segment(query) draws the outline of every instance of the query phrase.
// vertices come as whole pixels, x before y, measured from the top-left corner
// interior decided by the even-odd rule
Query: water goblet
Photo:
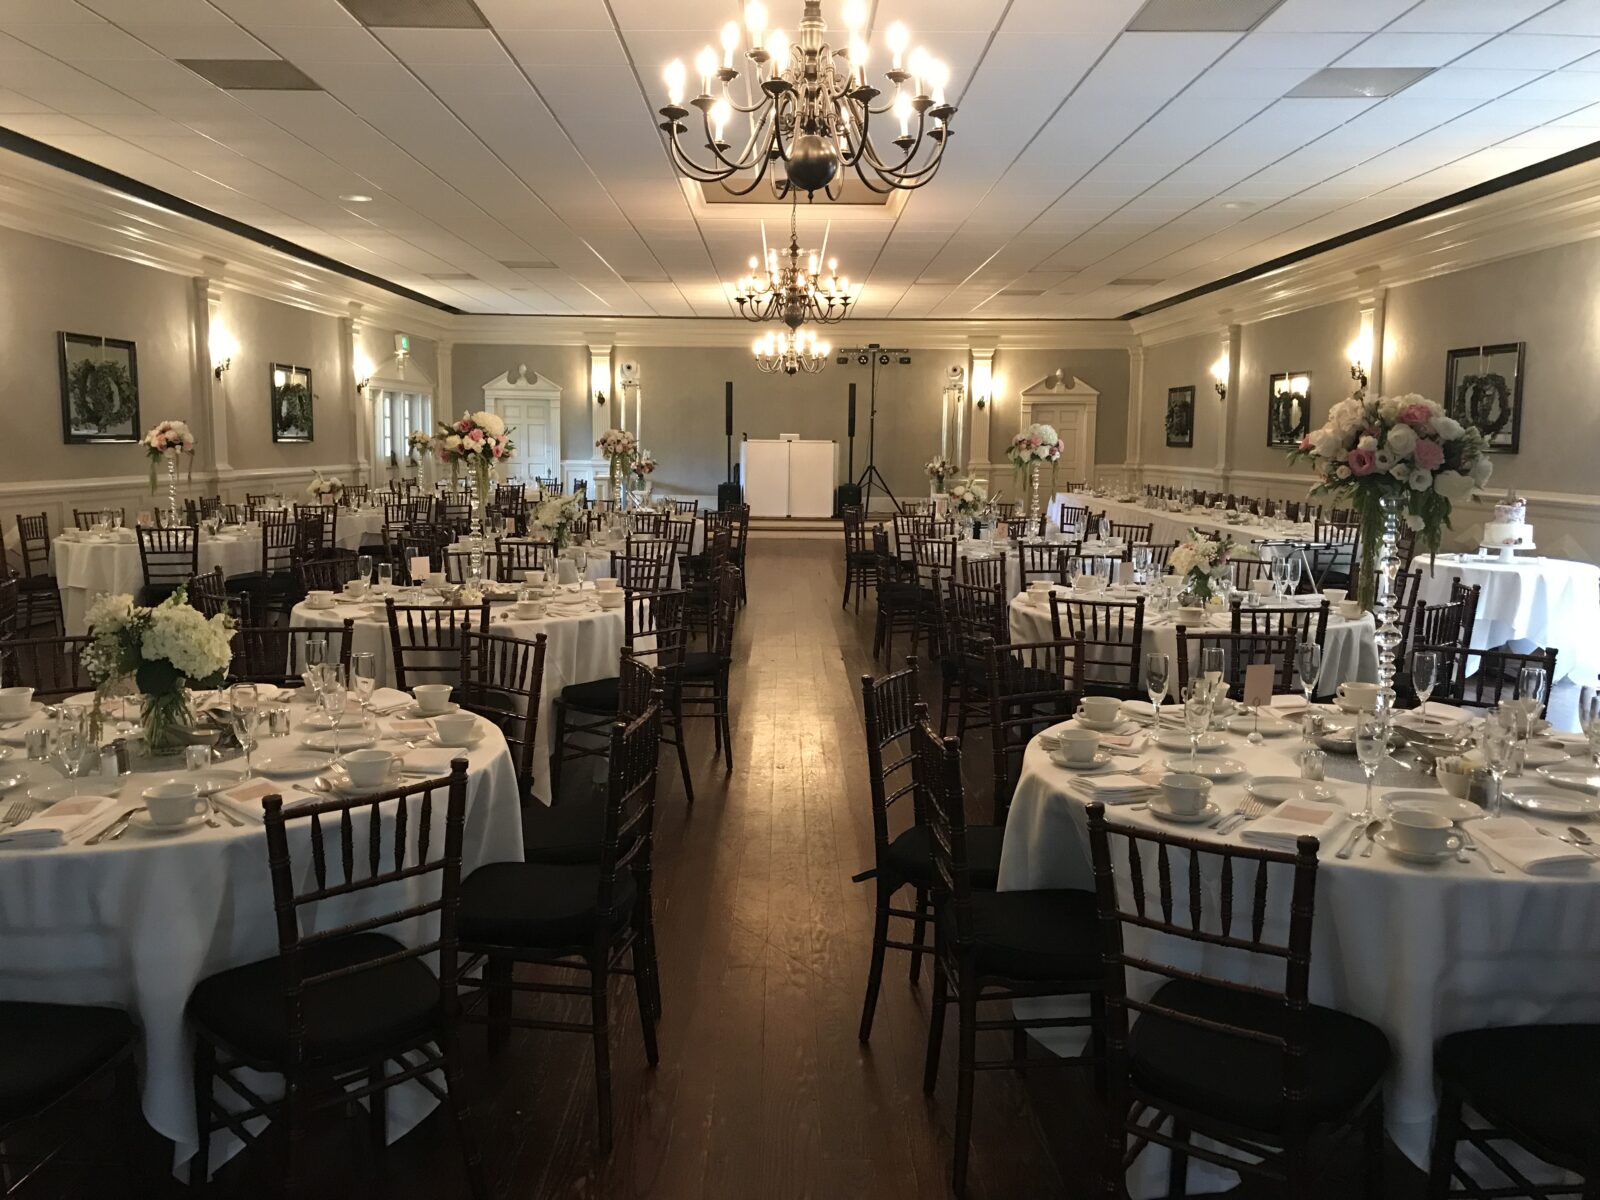
[[[230,724],[246,759],[244,778],[253,778],[251,755],[256,743],[256,735],[260,714],[258,690],[253,683],[239,683],[232,686],[228,692]]]
[[[1359,818],[1365,825],[1373,820],[1373,794],[1375,781],[1387,748],[1388,724],[1386,711],[1359,712],[1356,719],[1355,742],[1357,757],[1366,780],[1365,804]]]
[[[344,719],[347,701],[347,689],[338,681],[336,673],[333,678],[326,682],[319,696],[324,714],[330,722],[333,742],[333,753],[336,760],[340,755],[340,730]]]
[[[1578,716],[1580,728],[1588,740],[1590,754],[1596,768],[1600,770],[1600,688],[1586,687],[1581,689],[1578,702]]]
[[[1300,643],[1296,649],[1296,667],[1301,687],[1306,699],[1306,718],[1310,718],[1313,695],[1320,674],[1322,651],[1320,644],[1308,641]],[[1302,722],[1303,739],[1309,744],[1311,740],[1308,720]]]
[[[382,562],[377,565],[377,585],[381,592],[387,593],[393,590],[394,576],[394,567],[392,563]]]
[[[1199,773],[1198,750],[1200,739],[1209,728],[1214,708],[1214,693],[1203,681],[1196,681],[1185,688],[1182,696],[1184,724],[1190,739],[1190,751],[1189,769],[1191,773]]]
[[[87,708],[73,706],[64,710],[57,726],[55,746],[60,769],[72,782],[72,795],[78,795],[78,782],[91,765],[98,766],[98,754],[91,756],[91,750],[98,750],[97,742],[91,731],[91,716]]]
[[[370,713],[370,701],[376,689],[377,677],[376,655],[370,651],[351,654],[349,669],[349,686],[355,693],[364,715],[364,721]]]
[[[1170,677],[1170,658],[1166,653],[1150,652],[1144,656],[1144,683],[1152,705],[1154,735],[1159,737],[1161,726],[1161,704],[1168,692]]]
[[[359,554],[356,560],[356,577],[361,583],[366,584],[371,582],[374,564],[373,556],[366,554]]]
[[[1478,748],[1490,776],[1492,785],[1487,810],[1490,816],[1500,816],[1503,811],[1502,781],[1510,764],[1516,736],[1517,719],[1513,713],[1503,707],[1492,711],[1485,716],[1480,732]]]
[[[1420,703],[1420,711],[1424,721],[1426,718],[1426,703],[1437,685],[1439,658],[1437,651],[1418,650],[1412,654],[1412,684]]]

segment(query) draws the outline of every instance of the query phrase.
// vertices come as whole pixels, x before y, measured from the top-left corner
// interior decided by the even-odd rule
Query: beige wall
[[[1245,326],[1242,331],[1237,396],[1230,395],[1228,402],[1236,406],[1232,442],[1231,467],[1238,472],[1288,472],[1285,447],[1267,446],[1267,408],[1271,374],[1303,371],[1310,374],[1310,429],[1320,426],[1333,404],[1349,396],[1353,387],[1346,350],[1359,331],[1359,308],[1353,300],[1319,307]]]
[[[1003,347],[995,354],[994,373],[1002,378],[1003,390],[998,387],[990,429],[991,460],[1003,463],[1005,448],[1019,429],[1019,393],[1061,369],[1068,378],[1075,377],[1100,392],[1097,411],[1095,462],[1116,465],[1126,462],[1129,383],[1129,356],[1124,349],[1008,350]]]
[[[482,409],[482,386],[526,365],[530,380],[537,372],[562,387],[562,457],[568,459],[589,459],[593,446],[588,396],[589,358],[586,346],[517,346],[458,344],[451,349],[453,405],[456,413]]]
[[[1213,469],[1217,462],[1218,443],[1223,427],[1224,403],[1216,395],[1211,369],[1221,349],[1219,336],[1206,335],[1182,339],[1148,348],[1145,355],[1140,430],[1140,456],[1142,463],[1189,471]],[[1165,416],[1168,389],[1192,386],[1195,390],[1194,444],[1191,449],[1166,446]]]

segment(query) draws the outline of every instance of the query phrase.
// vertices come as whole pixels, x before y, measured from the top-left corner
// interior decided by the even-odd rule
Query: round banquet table
[[[130,529],[125,534],[99,535],[63,533],[52,542],[57,582],[62,599],[66,634],[79,636],[86,631],[84,621],[88,607],[102,594],[136,594],[145,581],[136,534]],[[198,552],[198,570],[205,574],[220,565],[228,577],[261,569],[262,544],[258,528],[246,527],[244,532],[213,535],[201,534]]]
[[[1591,686],[1600,668],[1600,567],[1586,562],[1523,555],[1510,564],[1472,554],[1438,554],[1430,566],[1427,557],[1419,556],[1414,564],[1422,569],[1418,598],[1423,604],[1447,603],[1453,579],[1481,588],[1471,645],[1477,650],[1513,643],[1529,643],[1515,648],[1554,647],[1558,650],[1557,670],[1562,678]]]
[[[341,549],[356,551],[364,544],[381,542],[385,516],[383,508],[379,506],[356,509],[340,509],[337,517],[335,543]]]
[[[1432,1068],[1433,1046],[1443,1035],[1462,1029],[1513,1023],[1595,1022],[1600,1010],[1600,868],[1591,863],[1576,875],[1528,875],[1508,865],[1504,874],[1493,874],[1480,853],[1434,866],[1408,866],[1379,849],[1342,860],[1334,856],[1354,823],[1344,822],[1319,854],[1310,984],[1312,1002],[1355,1014],[1380,1027],[1393,1047],[1384,1108],[1388,1132],[1402,1152],[1425,1170],[1436,1104]],[[1073,773],[1054,764],[1036,739],[1027,748],[1005,829],[998,885],[1002,890],[1093,887],[1085,803],[1064,789]],[[1242,762],[1248,775],[1295,776],[1299,735],[1291,734],[1254,747],[1232,733],[1222,753]],[[1156,954],[1183,967],[1237,979],[1236,957],[1226,965],[1215,951],[1167,939]],[[1150,1145],[1131,1167],[1127,1185],[1134,1197],[1166,1193],[1166,1152]],[[1110,820],[1240,845],[1240,830],[1221,836],[1205,825],[1175,825],[1126,806],[1107,806]],[[1338,807],[1359,812],[1365,791],[1354,758],[1329,755],[1328,774]],[[1189,1191],[1223,1190],[1237,1177],[1191,1158]],[[1287,874],[1268,883],[1281,904],[1271,907],[1267,932],[1281,941],[1286,935]],[[1078,1053],[1084,1038],[1075,1029],[1037,1030],[1033,1035],[1063,1055]],[[1225,813],[1243,801],[1243,777],[1214,785],[1211,797]],[[1122,759],[1117,766],[1157,779],[1166,752],[1150,749],[1142,760]],[[1219,886],[1214,860],[1203,875],[1207,909],[1214,915]],[[1070,1011],[1070,1002],[1032,1001],[1030,1015]],[[1131,953],[1152,952],[1124,926]],[[1186,878],[1187,863],[1180,852],[1171,876]],[[1396,764],[1386,763],[1378,786],[1381,793]],[[1282,970],[1260,982],[1282,988]],[[1145,878],[1153,890],[1157,876],[1152,866]],[[1119,886],[1127,888],[1126,870],[1118,870]],[[1235,894],[1239,914],[1249,902]]]
[[[1171,512],[1164,509],[1146,508],[1141,502],[1098,497],[1085,493],[1066,493],[1057,498],[1060,507],[1079,508],[1096,515],[1103,513],[1117,523],[1150,524],[1152,528],[1151,542],[1158,545],[1188,540],[1192,528],[1212,536],[1223,536],[1237,543],[1253,544],[1265,540],[1289,540],[1308,543],[1314,542],[1315,526],[1246,515],[1236,522],[1229,522],[1218,516],[1215,510],[1197,509],[1192,512]]]
[[[491,623],[493,632],[530,641],[543,632],[547,639],[538,728],[533,759],[533,793],[550,804],[549,741],[554,700],[569,685],[616,676],[626,630],[622,609],[587,608],[583,611],[526,620],[515,618],[507,605],[491,604]],[[345,619],[354,619],[352,653],[370,652],[377,658],[379,687],[394,687],[392,643],[382,603],[336,604],[330,608],[313,608],[302,602],[291,611],[291,625],[338,628]],[[593,585],[567,590],[570,597],[593,604]],[[433,596],[396,596],[397,603],[429,603]]]
[[[1374,618],[1368,612],[1353,620],[1330,612],[1316,694],[1329,695],[1341,683],[1353,681],[1377,681],[1377,653]],[[1034,600],[1026,595],[1018,595],[1009,602],[1009,621],[1013,643],[1043,642],[1053,637],[1048,599]],[[1161,652],[1175,658],[1177,650],[1176,613],[1152,614],[1147,606],[1144,620],[1142,653]],[[1231,616],[1227,610],[1209,613],[1201,631],[1223,632],[1231,627]],[[1132,587],[1081,596],[1086,599],[1130,602],[1139,594]],[[1320,596],[1289,597],[1287,602],[1304,601],[1304,606],[1313,607],[1321,602]],[[1080,597],[1074,589],[1055,586],[1051,590],[1065,597]],[[1198,670],[1197,654],[1189,667]],[[1176,674],[1171,687],[1176,692]]]
[[[142,1032],[142,1110],[152,1128],[175,1143],[175,1167],[187,1162],[197,1148],[190,1053],[183,1014],[195,983],[216,972],[272,956],[278,947],[264,826],[243,816],[238,828],[223,818],[218,829],[202,825],[180,835],[145,834],[137,829],[93,847],[83,844],[106,820],[75,831],[55,849],[0,849],[0,997],[10,1000],[114,1005],[128,1008]],[[486,736],[470,750],[462,874],[486,863],[521,860],[521,819],[514,768],[505,740],[490,722],[479,722]],[[82,794],[114,796],[112,816],[138,804],[140,790],[183,769],[129,774],[114,782],[84,778]],[[393,1090],[388,1113],[390,1141],[404,1134],[434,1106],[432,1097],[414,1083]],[[357,902],[318,912],[332,926],[402,906],[399,896],[362,892]],[[307,708],[291,702],[294,729],[288,738],[262,738],[254,761],[299,744]],[[213,1135],[212,1164],[219,1164],[239,1147],[231,1134]],[[62,778],[52,764],[26,762],[29,779],[42,783]],[[309,832],[302,823],[293,853],[302,865],[309,859]],[[435,803],[436,844],[443,844],[444,804]],[[24,727],[5,732],[6,743],[21,743]],[[395,925],[394,936],[422,936],[422,931]],[[299,796],[284,779],[286,801]],[[222,768],[240,770],[237,759]]]

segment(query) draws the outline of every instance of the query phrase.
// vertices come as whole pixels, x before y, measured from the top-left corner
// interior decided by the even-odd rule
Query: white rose
[[[1324,458],[1333,458],[1341,448],[1340,440],[1337,435],[1331,432],[1321,432],[1316,437],[1313,444],[1313,452],[1317,455]]]
[[[1435,477],[1434,484],[1435,490],[1443,497],[1453,502],[1463,500],[1470,496],[1476,485],[1472,475],[1447,470],[1441,472]]]
[[[1425,523],[1422,517],[1413,513],[1408,513],[1405,518],[1406,527],[1414,532],[1419,532],[1424,528]]]
[[[1432,473],[1421,467],[1410,470],[1407,481],[1411,490],[1420,492],[1428,490],[1432,483],[1433,478]]]
[[[1374,451],[1377,449],[1377,441],[1375,437],[1369,435],[1361,437],[1357,445],[1361,450]]]
[[[1487,484],[1493,472],[1493,463],[1487,457],[1479,459],[1472,468],[1471,475],[1477,486],[1481,487]]]
[[[457,434],[449,434],[444,441],[445,447],[450,450],[457,450],[461,445],[462,438]]]
[[[1349,478],[1351,474],[1349,466],[1339,466],[1335,473],[1335,477],[1341,480]]]
[[[1392,466],[1387,472],[1391,477],[1401,481],[1407,481],[1411,469],[1402,463]]]
[[[1417,435],[1411,427],[1402,424],[1393,426],[1389,431],[1386,440],[1388,448],[1395,456],[1402,458],[1411,456],[1415,448],[1417,440]]]
[[[1435,415],[1432,420],[1433,427],[1441,441],[1452,441],[1460,438],[1464,431],[1463,426],[1452,418],[1442,415]]]
[[[1396,456],[1388,450],[1380,449],[1375,452],[1375,468],[1379,471],[1389,471],[1396,466]]]
[[[1403,398],[1393,397],[1386,397],[1381,400],[1377,408],[1379,416],[1386,422],[1395,422],[1398,418],[1399,414],[1405,405]]]

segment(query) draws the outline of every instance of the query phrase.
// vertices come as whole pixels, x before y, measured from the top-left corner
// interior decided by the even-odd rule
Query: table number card
[[[1274,665],[1269,663],[1247,665],[1245,669],[1243,703],[1245,708],[1267,707],[1271,705],[1273,680],[1276,669]]]

